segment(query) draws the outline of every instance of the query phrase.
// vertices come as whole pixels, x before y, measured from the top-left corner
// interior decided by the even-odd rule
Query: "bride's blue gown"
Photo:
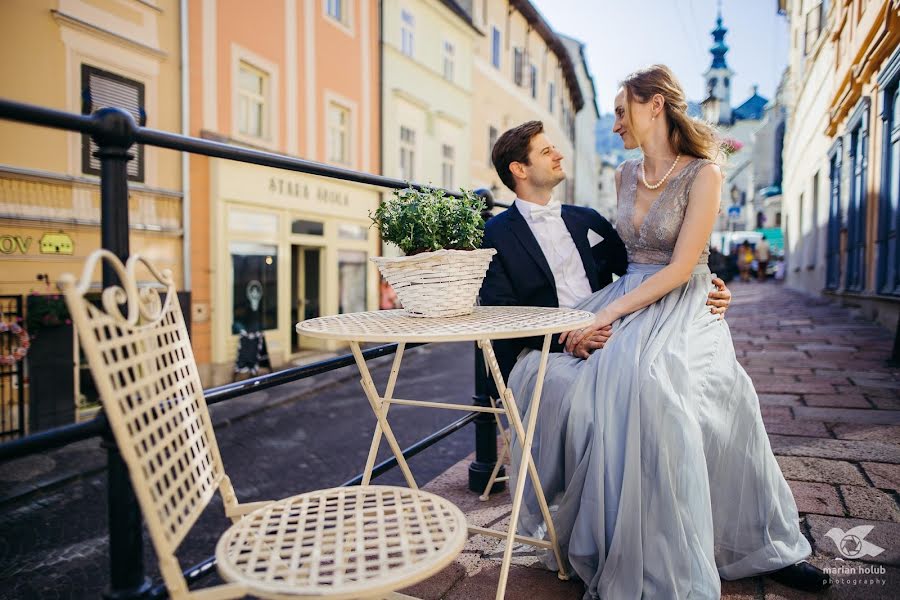
[[[689,281],[654,303],[616,322],[610,342],[585,361],[566,354],[551,354],[538,417],[533,453],[567,565],[586,583],[585,599],[704,599],[720,597],[720,578],[735,579],[778,569],[808,557],[812,549],[800,530],[796,504],[771,450],[752,382],[737,361],[727,322],[711,314],[705,303],[712,284],[705,249]],[[622,175],[617,229],[628,249],[630,265],[626,275],[586,299],[577,307],[594,312],[635,288],[669,262],[683,221],[689,190],[698,171],[707,161],[697,159],[677,173],[654,203],[638,232],[632,225],[639,162],[626,162]],[[519,359],[508,380],[514,394],[526,412],[535,381],[540,352],[531,351]],[[545,528],[529,479],[519,526],[541,537]],[[521,456],[520,440],[513,439],[514,474]],[[543,558],[554,569],[552,552]]]

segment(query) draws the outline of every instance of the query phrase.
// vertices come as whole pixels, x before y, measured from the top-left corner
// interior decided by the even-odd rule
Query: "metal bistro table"
[[[563,308],[484,306],[475,308],[472,314],[454,317],[412,317],[402,310],[362,312],[316,318],[298,323],[296,329],[300,335],[348,342],[361,375],[361,384],[377,419],[377,423],[363,475],[363,485],[369,484],[382,433],[386,439],[409,486],[416,489],[417,485],[387,420],[390,405],[395,404],[468,411],[478,411],[506,415],[511,427],[522,441],[522,453],[526,459],[521,462],[512,497],[512,509],[508,531],[469,526],[469,533],[493,536],[506,540],[496,598],[504,598],[514,543],[519,542],[553,550],[560,568],[559,578],[566,579],[555,532],[531,453],[532,444],[552,336],[563,332],[589,326],[596,316],[590,312]],[[393,394],[406,343],[455,342],[476,341],[484,354],[486,364],[496,384],[500,399],[500,403],[485,407],[393,398]],[[491,344],[491,340],[529,337],[544,335],[542,351],[527,427],[523,425],[516,400],[504,381]],[[526,467],[532,480],[543,516],[548,526],[548,540],[518,535],[516,531],[524,490]],[[361,342],[399,343],[384,394],[379,396],[360,348]]]

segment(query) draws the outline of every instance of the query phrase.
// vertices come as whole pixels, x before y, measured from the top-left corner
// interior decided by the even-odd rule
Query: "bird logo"
[[[875,557],[885,550],[872,543],[865,541],[865,537],[870,533],[874,526],[870,525],[860,525],[845,532],[837,527],[830,529],[825,535],[833,540],[841,554],[846,558],[851,559],[861,559],[867,556]]]

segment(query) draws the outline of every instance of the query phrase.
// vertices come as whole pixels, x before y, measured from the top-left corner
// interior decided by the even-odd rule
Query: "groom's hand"
[[[596,350],[603,348],[612,334],[612,326],[608,325],[600,329],[590,336],[581,341],[573,350],[572,354],[579,358],[586,359]]]
[[[722,279],[717,277],[712,279],[712,283],[716,286],[717,290],[710,293],[706,304],[711,307],[710,312],[719,316],[720,319],[724,318],[724,314],[727,310],[732,299],[732,295]]]

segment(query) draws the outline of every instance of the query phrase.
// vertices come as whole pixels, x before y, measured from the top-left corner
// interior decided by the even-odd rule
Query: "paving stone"
[[[466,567],[458,562],[454,562],[449,566],[430,578],[413,586],[401,590],[401,593],[423,600],[441,600],[459,580],[463,579],[466,575]]]
[[[849,516],[870,520],[900,522],[900,509],[892,496],[880,490],[866,486],[841,485],[840,488]]]
[[[787,480],[792,491],[799,513],[823,514],[841,516],[845,514],[840,498],[835,487],[824,483],[816,483]]]
[[[760,405],[760,411],[763,418],[767,420],[779,421],[786,420],[793,420],[792,408],[787,406],[779,406],[764,404]]]
[[[869,440],[883,442],[890,442],[896,444],[900,444],[900,426],[876,425],[866,425],[845,423],[831,425],[831,429],[838,439],[842,439],[864,441]]]
[[[792,375],[814,375],[814,371],[810,368],[800,367],[773,367],[773,374]]]
[[[560,581],[555,573],[545,569],[517,566],[511,566],[505,597],[510,599],[572,600],[580,599],[583,592],[583,584],[577,579],[566,581]],[[494,597],[499,577],[499,565],[489,564],[476,574],[461,581],[445,596],[445,600],[470,600]]]
[[[790,383],[772,383],[764,381],[755,386],[758,393],[778,393],[801,394],[833,394],[837,391],[834,386],[830,384],[810,383],[802,383],[798,382]]]
[[[900,463],[900,445],[887,442],[873,441],[839,440],[810,437],[770,435],[770,443],[776,455],[802,456],[843,460]]]
[[[884,549],[876,556],[870,556],[844,561],[847,566],[863,562],[889,565],[900,568],[900,546],[897,542],[900,538],[900,524],[892,522],[875,521],[824,515],[807,515],[806,520],[812,536],[816,552],[835,558],[845,558],[840,552],[836,542],[826,534],[835,527],[845,533],[860,525],[867,525],[873,527],[869,533],[864,536],[863,540]],[[833,535],[842,538],[842,534],[834,531]]]
[[[759,401],[761,405],[764,404],[780,406],[798,406],[802,405],[799,395],[793,394],[759,394]]]
[[[762,591],[762,582],[760,578],[754,577],[731,581],[721,580],[721,600],[760,600],[763,598]]]
[[[833,585],[822,593],[809,593],[793,589],[767,578],[763,578],[764,600],[815,600],[819,599],[830,600],[897,600],[897,590],[900,585],[900,569],[881,565],[873,565],[835,559],[811,559],[810,561],[820,568],[829,569]]]
[[[801,351],[805,351],[813,353],[822,352],[838,352],[855,353],[859,351],[855,346],[824,344],[822,343],[806,343],[797,345],[797,349]]]
[[[832,408],[808,407],[797,407],[793,409],[795,418],[800,419],[807,419],[828,422],[836,422],[870,424],[889,425],[900,424],[900,411]]]
[[[871,396],[869,399],[872,404],[879,409],[890,410],[900,410],[900,398],[888,398],[876,396]]]
[[[872,408],[872,404],[861,394],[843,394],[839,395],[833,394],[808,394],[803,397],[803,400],[807,406],[824,407],[861,408],[867,409]]]
[[[862,462],[861,466],[870,480],[874,483],[877,488],[900,491],[900,465],[894,464]]]
[[[824,423],[809,421],[764,419],[765,428],[768,434],[830,438],[832,437]]]
[[[856,466],[850,462],[804,457],[777,456],[777,460],[785,478],[789,480],[828,483],[835,484],[848,484],[864,486],[868,483]]]

